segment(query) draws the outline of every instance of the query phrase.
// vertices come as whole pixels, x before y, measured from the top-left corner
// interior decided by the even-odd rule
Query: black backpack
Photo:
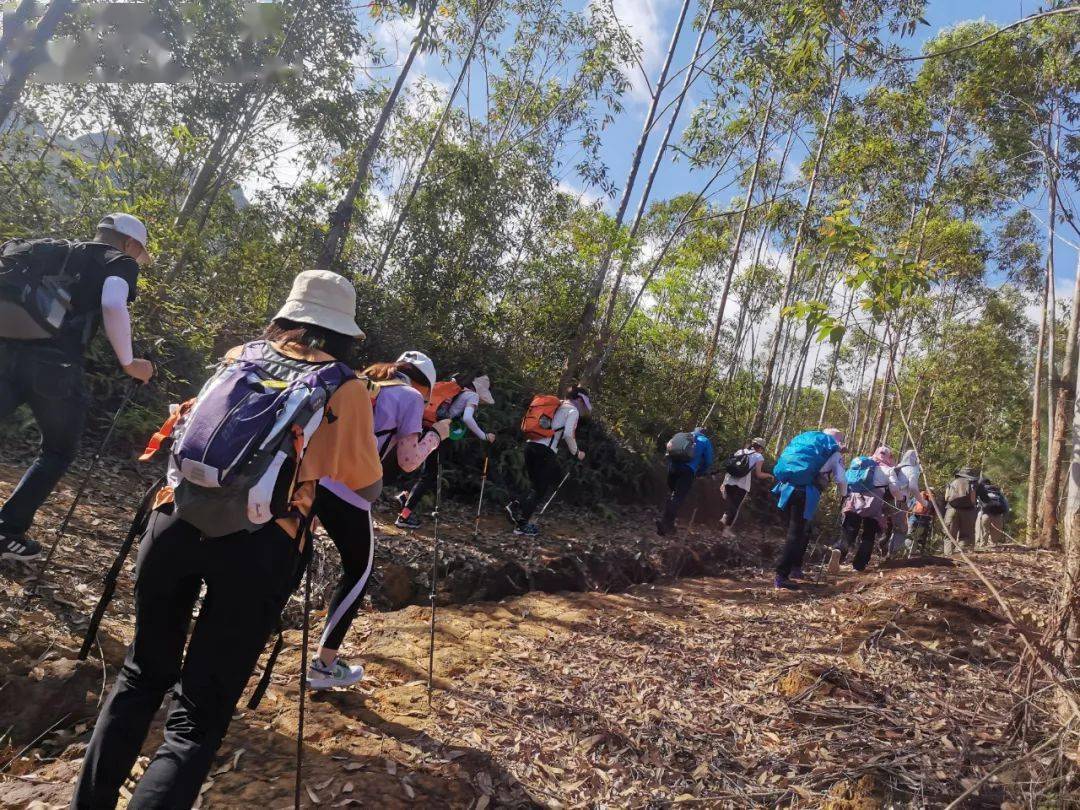
[[[70,275],[66,271],[75,243],[53,239],[40,239],[36,240],[12,239],[0,245],[0,338],[23,340],[38,340],[52,337],[61,331],[71,311],[74,286],[78,280],[77,275]]]
[[[994,515],[999,515],[1007,513],[1008,507],[1005,497],[999,487],[995,485],[988,485],[980,496],[980,506],[982,511],[987,514]]]
[[[728,475],[737,479],[742,478],[749,474],[751,470],[751,453],[742,451],[738,451],[726,460],[723,465],[723,468]]]

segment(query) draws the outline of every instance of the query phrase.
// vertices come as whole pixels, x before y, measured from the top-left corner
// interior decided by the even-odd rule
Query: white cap
[[[300,273],[295,278],[288,298],[275,317],[318,326],[343,335],[363,339],[365,334],[355,322],[356,296],[354,286],[341,275],[327,270],[308,270]]]
[[[401,354],[397,360],[397,362],[409,363],[418,369],[425,377],[428,381],[429,393],[436,383],[436,371],[432,360],[425,353],[415,350],[410,350]]]
[[[106,215],[98,224],[97,229],[102,230],[110,230],[131,238],[138,242],[142,249],[142,256],[138,257],[145,262],[150,261],[150,256],[146,248],[148,235],[145,225],[136,217],[129,214],[117,212]]]

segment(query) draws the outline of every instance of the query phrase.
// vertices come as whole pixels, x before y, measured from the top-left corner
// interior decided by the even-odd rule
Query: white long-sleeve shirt
[[[129,290],[128,284],[124,279],[117,276],[108,276],[102,285],[101,302],[102,322],[106,335],[121,366],[127,366],[133,361],[132,334],[130,316],[127,305]]]
[[[449,419],[459,418],[474,435],[483,440],[487,440],[487,434],[478,424],[475,419],[475,413],[480,403],[480,398],[477,392],[467,389],[456,396],[448,412]]]
[[[841,453],[837,451],[828,459],[821,470],[821,474],[832,479],[835,483],[839,493],[842,497],[847,495],[846,470]]]
[[[542,439],[530,439],[528,442],[545,446],[553,452],[557,452],[560,437],[564,442],[571,455],[576,455],[579,449],[576,440],[576,429],[579,421],[580,415],[576,407],[567,401],[563,401],[555,413],[552,420],[552,426],[554,433],[553,437]]]

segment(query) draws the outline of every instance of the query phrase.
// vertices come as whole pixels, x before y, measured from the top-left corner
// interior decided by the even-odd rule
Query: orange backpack
[[[423,414],[422,421],[425,428],[430,428],[435,422],[448,417],[450,408],[455,398],[465,389],[454,380],[436,382],[432,390],[430,398]]]
[[[555,414],[563,401],[558,397],[553,395],[537,395],[533,399],[527,409],[521,423],[521,430],[527,439],[536,440],[548,439],[554,436],[553,422]]]

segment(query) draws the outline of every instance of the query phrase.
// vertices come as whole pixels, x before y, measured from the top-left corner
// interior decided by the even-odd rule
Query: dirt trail
[[[970,572],[943,564],[842,575],[838,582],[793,593],[773,591],[760,571],[743,570],[726,579],[695,579],[635,587],[624,593],[531,594],[494,603],[439,608],[435,698],[429,710],[425,685],[429,612],[422,607],[361,615],[345,649],[368,667],[363,688],[320,694],[310,705],[305,737],[305,806],[425,807],[656,806],[692,801],[692,806],[812,806],[870,809],[896,803],[942,807],[995,765],[1021,753],[1010,723],[1014,686],[1007,678],[1016,659],[1004,625]],[[102,662],[73,668],[73,639],[56,620],[54,602],[40,602],[8,627],[0,652],[6,672],[0,721],[6,730],[20,716],[15,706],[34,705],[40,731],[66,713],[57,730],[15,761],[0,785],[0,807],[60,806],[69,795],[102,681]],[[201,801],[203,807],[286,807],[291,804],[300,634],[291,631],[272,686],[260,710],[237,715]],[[1042,620],[1021,608],[1041,601],[1053,578],[1052,557],[1016,551],[979,556],[1026,622]],[[986,783],[969,806],[1000,807],[1015,768]],[[105,642],[105,659],[116,662],[121,646],[114,638]],[[160,730],[155,727],[144,753],[152,753]],[[7,604],[15,587],[7,578]],[[128,630],[116,621],[109,632]]]

